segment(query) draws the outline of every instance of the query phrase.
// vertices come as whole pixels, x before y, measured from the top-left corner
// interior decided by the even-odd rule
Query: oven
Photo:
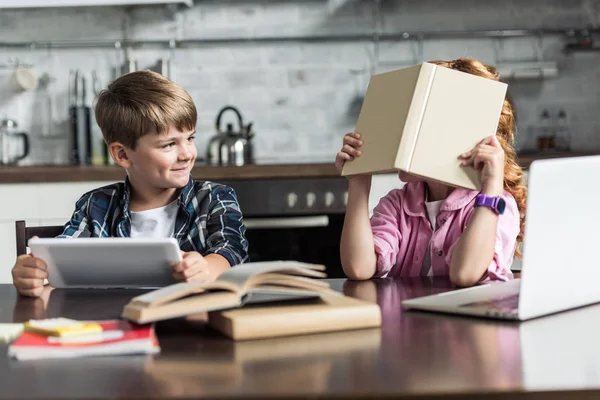
[[[251,261],[293,260],[311,263],[325,264],[329,278],[344,278],[340,260],[340,241],[347,198],[347,180],[341,177],[238,180],[224,181],[220,182],[232,187],[236,192],[247,229],[247,237],[249,244],[249,256]]]

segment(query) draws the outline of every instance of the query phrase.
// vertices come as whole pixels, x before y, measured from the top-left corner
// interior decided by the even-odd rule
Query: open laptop
[[[542,160],[535,160],[530,167],[521,278],[505,282],[498,282],[402,301],[403,308],[482,316],[502,319],[525,320],[595,303],[600,302],[600,290],[597,285],[600,278],[600,207],[596,204],[600,196],[600,156],[579,157]]]

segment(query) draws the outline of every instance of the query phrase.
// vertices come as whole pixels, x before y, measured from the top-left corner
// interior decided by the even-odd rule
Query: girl
[[[517,164],[514,146],[514,118],[512,104],[506,99],[503,106],[496,135],[485,138],[470,151],[460,155],[462,166],[481,170],[482,192],[456,188],[414,177],[402,172],[398,176],[406,184],[401,190],[393,190],[380,200],[369,221],[368,200],[372,176],[359,175],[348,177],[349,187],[347,208],[341,240],[341,260],[344,271],[350,279],[361,280],[385,276],[392,277],[430,275],[449,275],[452,282],[459,286],[471,286],[485,279],[507,280],[513,277],[510,268],[514,255],[521,256],[517,245],[522,241],[526,191],[522,181],[522,168]],[[451,61],[433,61],[434,64],[498,81],[499,76],[494,68],[472,59],[459,59]],[[360,156],[362,143],[359,133],[349,133],[344,138],[342,150],[336,155],[336,165],[340,174],[344,163]],[[501,203],[505,207],[488,206],[489,202]]]

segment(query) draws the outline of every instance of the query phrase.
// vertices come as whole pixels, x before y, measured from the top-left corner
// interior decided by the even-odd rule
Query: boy
[[[180,87],[157,73],[146,71],[139,71],[120,76],[98,95],[95,111],[96,118],[114,161],[126,171],[126,181],[96,189],[85,194],[76,202],[76,209],[60,237],[176,237],[183,253],[183,261],[171,267],[175,278],[182,281],[212,281],[223,271],[246,260],[248,247],[242,216],[235,193],[230,187],[210,182],[194,181],[190,175],[197,153],[194,141],[197,112],[191,96]],[[22,295],[37,297],[44,291],[44,279],[48,276],[46,263],[31,255],[18,256],[12,271],[14,285]]]

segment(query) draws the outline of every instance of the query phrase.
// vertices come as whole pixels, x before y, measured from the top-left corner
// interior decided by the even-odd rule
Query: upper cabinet
[[[31,8],[54,7],[75,7],[98,6],[121,6],[134,5],[165,4],[184,4],[188,6],[193,6],[193,0],[0,0],[0,9],[5,8]]]

